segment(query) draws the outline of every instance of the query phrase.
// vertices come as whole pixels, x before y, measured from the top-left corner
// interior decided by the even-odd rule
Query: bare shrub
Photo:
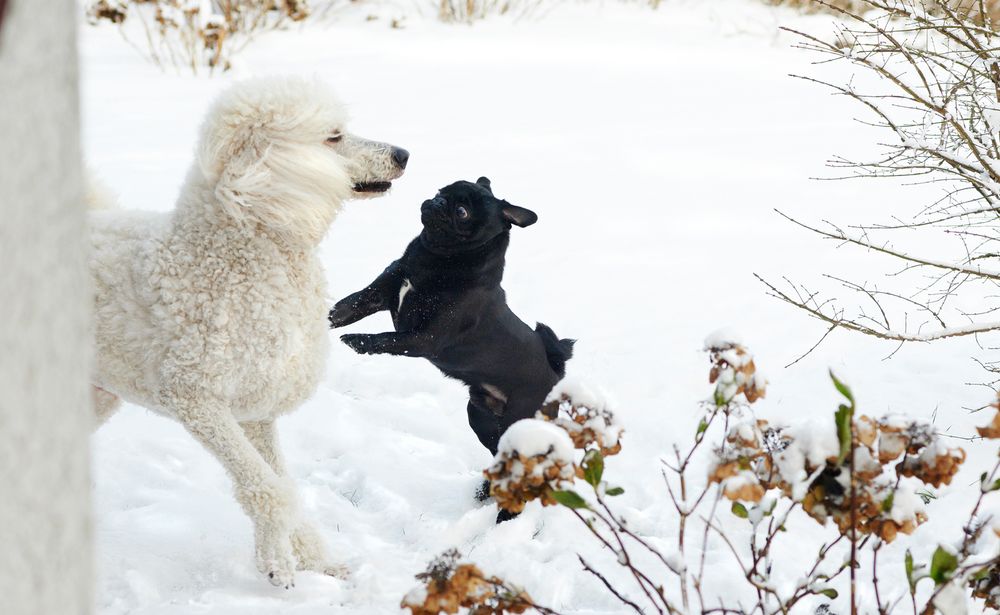
[[[808,13],[822,12],[837,13],[844,11],[859,13],[872,8],[868,0],[765,0],[768,4],[795,8]],[[997,24],[1000,19],[1000,0],[948,0],[944,4],[954,13],[970,19],[980,25],[984,25],[983,15],[987,15],[993,24]],[[938,4],[933,0],[928,0],[925,4],[928,11],[933,14],[943,14],[940,10],[933,5]]]
[[[281,27],[290,22],[302,21],[311,15],[307,0],[92,0],[87,7],[88,20],[92,24],[107,22],[116,26],[124,38],[144,56],[161,68],[189,69],[196,75],[203,66],[213,73],[216,69],[227,70],[230,66],[230,58],[249,43],[260,32]],[[137,36],[142,42],[134,41]]]
[[[857,307],[843,305],[800,283],[776,284],[762,279],[772,294],[828,324],[828,333],[839,328],[898,342],[929,342],[949,337],[974,336],[1000,330],[996,290],[1000,275],[992,266],[1000,250],[1000,101],[1000,41],[990,14],[1000,4],[983,1],[956,11],[953,1],[865,0],[866,12],[839,10],[846,21],[830,39],[788,29],[802,38],[801,48],[820,54],[821,61],[847,62],[868,79],[836,84],[806,76],[863,105],[872,115],[875,125],[893,137],[879,156],[869,160],[833,159],[831,166],[844,172],[844,178],[899,178],[940,189],[940,198],[911,212],[897,212],[887,221],[846,226],[833,222],[814,224],[791,220],[824,238],[888,257],[892,267],[884,284],[827,276],[858,296]],[[976,358],[993,372],[1000,372],[997,364]]]

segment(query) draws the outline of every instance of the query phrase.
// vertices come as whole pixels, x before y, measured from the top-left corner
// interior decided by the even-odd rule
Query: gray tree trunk
[[[76,37],[77,8],[73,0],[8,0],[0,31],[0,613],[7,615],[82,615],[92,612],[92,560],[90,515],[89,434],[93,422],[89,386],[91,311],[84,211],[81,194]]]

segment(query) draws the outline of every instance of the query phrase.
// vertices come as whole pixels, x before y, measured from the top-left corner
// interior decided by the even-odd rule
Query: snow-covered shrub
[[[256,33],[278,27],[290,21],[302,21],[310,15],[308,0],[90,0],[87,6],[88,21],[92,24],[108,22],[117,26],[125,39],[150,60],[162,68],[190,69],[195,74],[202,67],[225,70],[229,69],[231,56],[248,44]],[[137,37],[142,43],[133,42]]]
[[[608,498],[625,493],[605,480],[604,451],[615,450],[621,432],[603,399],[570,382],[549,395],[561,412],[555,419],[520,421],[507,432],[494,463],[487,472],[501,506],[519,512],[531,498],[562,505],[581,523],[580,528],[609,552],[608,565],[625,567],[634,588],[621,587],[597,565],[580,556],[580,563],[627,611],[653,613],[722,613],[738,615],[800,613],[806,601],[849,599],[851,611],[887,614],[912,607],[915,613],[963,614],[970,598],[983,599],[989,608],[1000,606],[1000,553],[988,534],[1000,534],[1000,521],[983,514],[984,498],[1000,489],[1000,461],[980,476],[979,497],[969,515],[951,515],[957,541],[940,543],[928,562],[916,562],[908,550],[896,569],[905,574],[910,594],[879,592],[879,574],[855,578],[865,553],[875,562],[884,544],[903,540],[927,519],[930,488],[949,484],[965,460],[964,450],[949,445],[929,423],[894,414],[877,419],[857,414],[853,391],[831,374],[834,386],[844,400],[835,411],[824,416],[780,426],[758,417],[757,403],[767,391],[749,350],[731,334],[718,333],[706,340],[713,390],[701,407],[702,418],[688,448],[675,445],[669,459],[663,459],[667,495],[676,510],[677,531],[663,529],[663,536],[677,536],[674,551],[663,551],[663,542],[638,533]],[[454,613],[462,605],[471,613],[519,613],[523,609],[554,614],[553,610],[533,604],[527,594],[485,576],[473,565],[458,566],[457,555],[433,566],[422,578],[429,585],[415,589],[403,602],[416,615]],[[717,537],[733,556],[734,576],[749,590],[741,595],[708,595],[705,576],[727,574],[720,562],[706,570],[705,555],[720,548],[710,538]],[[833,534],[805,570],[773,555],[780,548],[794,548],[803,524]],[[1000,439],[1000,398],[991,424],[979,429],[982,437]],[[726,511],[750,524],[747,531],[732,532],[720,517]],[[482,606],[465,595],[492,597],[498,593],[519,599]],[[823,603],[815,613],[834,613],[829,603]],[[574,447],[583,451],[581,461],[574,458]],[[666,589],[673,579],[677,592]]]
[[[621,425],[616,422],[609,404],[605,399],[574,379],[569,377],[560,381],[547,397],[543,412],[536,414],[537,419],[550,421],[567,432],[576,448],[582,450],[598,450],[604,456],[614,455],[621,451],[621,438],[624,431]]]
[[[937,487],[949,483],[965,459],[964,450],[947,446],[929,424],[897,416],[876,421],[865,415],[853,420],[853,425],[844,424],[850,418],[843,412],[827,427],[828,437],[799,438],[795,429],[774,429],[762,420],[732,425],[724,447],[719,449],[708,480],[720,484],[724,496],[733,501],[759,503],[767,491],[780,490],[782,496],[801,503],[803,511],[822,524],[831,518],[842,533],[852,528],[863,534],[874,534],[891,543],[899,532],[909,534],[927,519],[918,491],[926,491],[926,485]],[[914,477],[925,484],[900,483],[902,477]],[[854,443],[834,437],[838,433],[844,439],[853,431]]]
[[[564,430],[547,422],[535,419],[525,419],[515,423],[500,438],[497,455],[493,463],[484,473],[490,482],[492,495],[500,507],[512,512],[520,512],[528,501],[539,499],[544,507],[558,503],[553,495],[570,484],[576,474],[573,443]]]

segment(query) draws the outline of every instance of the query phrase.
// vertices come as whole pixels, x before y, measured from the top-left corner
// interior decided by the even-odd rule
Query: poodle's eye
[[[337,143],[341,141],[344,135],[340,134],[336,134],[338,135],[331,136],[326,139],[327,144],[328,143]]]
[[[459,206],[456,210],[456,215],[460,220],[464,220],[468,219],[470,215],[467,209],[463,206]]]

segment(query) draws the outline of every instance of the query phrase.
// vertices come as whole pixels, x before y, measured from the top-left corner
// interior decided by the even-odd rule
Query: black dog
[[[396,333],[347,334],[340,338],[356,352],[367,354],[383,353],[427,358],[446,375],[463,381],[471,390],[467,408],[469,423],[483,445],[495,456],[500,436],[516,421],[536,415],[550,390],[565,374],[565,363],[572,355],[573,340],[561,340],[543,323],[532,330],[508,308],[501,285],[511,225],[526,227],[536,222],[537,214],[494,197],[488,178],[482,177],[475,183],[460,181],[447,186],[421,205],[423,232],[407,246],[402,258],[392,263],[372,284],[336,303],[329,316],[332,327],[342,327],[382,310],[390,310]]]

